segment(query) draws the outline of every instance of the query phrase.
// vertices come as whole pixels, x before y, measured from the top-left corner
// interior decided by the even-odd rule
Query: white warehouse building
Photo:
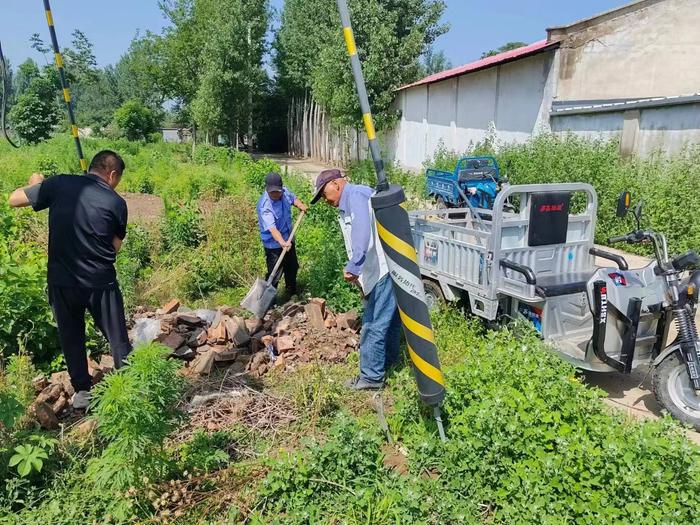
[[[433,75],[398,89],[396,102],[402,116],[395,129],[385,136],[389,157],[405,168],[420,169],[426,158],[432,155],[441,142],[449,149],[461,151],[492,134],[502,143],[521,142],[540,132],[573,133],[592,138],[619,138],[622,153],[645,155],[657,150],[673,153],[690,144],[700,142],[700,0],[642,0],[564,27],[549,28],[545,40]]]

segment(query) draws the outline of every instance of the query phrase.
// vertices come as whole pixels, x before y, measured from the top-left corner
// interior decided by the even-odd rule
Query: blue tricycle
[[[493,156],[481,156],[479,157],[463,157],[459,159],[452,173],[435,169],[426,169],[426,182],[428,195],[435,199],[438,208],[471,208],[492,209],[494,201],[503,183],[498,163]]]

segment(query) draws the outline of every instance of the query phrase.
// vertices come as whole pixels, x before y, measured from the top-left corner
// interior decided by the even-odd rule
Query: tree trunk
[[[292,123],[293,107],[294,99],[292,98],[289,102],[287,110],[287,152],[289,155],[293,155],[292,138]]]
[[[193,120],[192,123],[192,157],[194,158],[195,153],[196,141],[196,124]]]

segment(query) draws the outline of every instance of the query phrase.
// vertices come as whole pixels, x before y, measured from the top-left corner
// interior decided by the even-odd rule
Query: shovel
[[[257,278],[253,286],[240,304],[244,308],[251,312],[256,317],[262,319],[273,303],[277,293],[276,287],[272,285],[289,248],[285,248],[282,252],[269,276],[268,280]],[[288,240],[291,245],[297,230],[306,212],[300,212],[299,216],[295,224]]]

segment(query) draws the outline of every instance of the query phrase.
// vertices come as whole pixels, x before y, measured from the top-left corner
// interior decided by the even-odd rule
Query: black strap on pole
[[[74,139],[79,159],[81,169],[83,173],[87,173],[87,164],[84,157],[79,137],[78,129],[72,105],[72,101],[69,87],[65,73],[63,60],[58,43],[51,10],[49,0],[43,0],[44,7],[54,53],[56,66],[58,71],[63,91],[63,97],[67,107],[71,129],[71,133]]]
[[[347,49],[349,55],[366,131],[377,177],[377,190],[372,200],[378,234],[386,256],[407,344],[420,396],[424,403],[435,408],[434,412],[441,438],[445,439],[440,414],[440,407],[445,395],[445,384],[439,361],[412,235],[408,215],[404,208],[405,196],[402,187],[388,183],[376,136],[364,80],[355,42],[346,0],[337,0]]]
[[[9,86],[9,73],[3,52],[1,42],[0,44],[0,83],[2,86],[2,101],[0,105],[0,126],[2,129],[3,134],[8,143],[15,148],[19,148],[19,146],[12,141],[7,131],[6,114],[10,89]]]

